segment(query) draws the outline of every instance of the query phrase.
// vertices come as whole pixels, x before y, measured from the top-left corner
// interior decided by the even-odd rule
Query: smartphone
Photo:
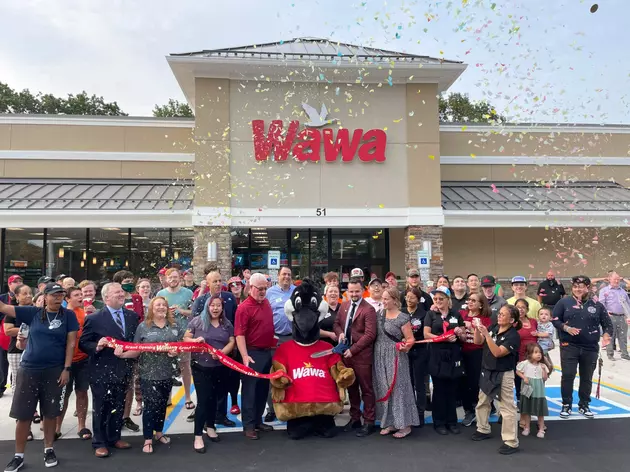
[[[29,327],[27,324],[23,323],[22,323],[19,329],[18,335],[24,337],[24,338],[28,338],[29,332]]]

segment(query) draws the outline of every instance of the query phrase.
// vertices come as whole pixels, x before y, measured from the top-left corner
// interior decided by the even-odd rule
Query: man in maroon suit
[[[356,435],[361,438],[374,433],[375,411],[375,400],[372,383],[373,347],[377,332],[377,322],[376,313],[373,307],[363,299],[363,288],[361,280],[357,278],[351,278],[348,284],[347,293],[349,300],[343,302],[338,315],[334,323],[334,331],[338,337],[340,343],[346,342],[350,347],[344,354],[344,362],[346,366],[354,369],[357,381],[348,388],[351,407],[350,412],[351,420],[344,426],[344,431],[348,432],[354,429],[358,429]],[[364,424],[361,423],[361,412],[360,408],[361,400],[363,401],[363,414]]]

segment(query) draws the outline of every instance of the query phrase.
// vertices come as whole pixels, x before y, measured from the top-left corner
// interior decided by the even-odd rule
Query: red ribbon
[[[113,338],[107,337],[108,347],[113,348],[120,346],[126,351],[134,351],[160,353],[167,353],[174,350],[178,352],[193,352],[215,354],[223,365],[242,374],[263,379],[277,379],[284,376],[290,378],[284,371],[278,371],[268,374],[259,373],[247,366],[234,360],[219,350],[205,343],[187,342],[145,343],[132,343],[118,340]]]
[[[406,344],[405,342],[400,342],[395,344],[396,351],[396,355],[394,367],[394,373],[392,381],[386,393],[382,398],[377,400],[377,402],[383,402],[387,401],[390,397],[395,385],[397,377],[398,368],[399,360],[399,351],[401,351]],[[435,337],[431,339],[427,339],[413,342],[414,344],[429,343],[433,343],[446,342],[451,336],[455,334],[455,330],[448,330],[443,334]]]

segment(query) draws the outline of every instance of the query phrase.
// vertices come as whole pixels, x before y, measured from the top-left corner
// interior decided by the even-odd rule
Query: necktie
[[[351,334],[351,330],[353,319],[355,313],[356,307],[356,302],[353,302],[352,306],[347,322],[346,330],[344,334],[347,341],[348,345],[352,344]]]
[[[121,331],[124,337],[125,333],[125,331],[123,323],[122,315],[121,311],[118,310],[113,313],[115,313],[115,317],[114,318],[117,324],[121,330]]]

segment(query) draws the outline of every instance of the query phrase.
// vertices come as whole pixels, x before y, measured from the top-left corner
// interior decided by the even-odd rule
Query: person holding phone
[[[27,306],[12,306],[0,302],[0,311],[15,326],[28,325],[28,340],[18,371],[16,389],[9,416],[17,420],[15,454],[4,470],[8,472],[16,471],[23,466],[25,447],[33,418],[38,404],[40,404],[44,433],[44,460],[46,467],[54,467],[59,463],[53,448],[56,426],[56,419],[61,413],[64,402],[65,388],[69,380],[77,333],[79,326],[75,313],[61,306],[65,292],[61,285],[49,282],[44,290],[45,298],[43,308]],[[26,329],[22,327],[22,335],[18,334],[18,347],[25,342]]]

